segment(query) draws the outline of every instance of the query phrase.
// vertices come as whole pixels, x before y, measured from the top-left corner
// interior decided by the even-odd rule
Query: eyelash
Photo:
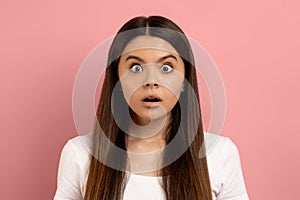
[[[173,67],[173,66],[170,62],[167,62],[162,64],[163,65],[169,65],[172,69]],[[133,63],[130,65],[130,70],[134,65],[138,65],[143,66],[141,64],[137,63]]]
[[[173,65],[171,63],[167,62],[162,64],[165,65],[169,65],[172,69],[173,67]]]
[[[132,63],[130,66],[131,69],[134,65],[138,65],[143,66],[141,64],[137,63]]]

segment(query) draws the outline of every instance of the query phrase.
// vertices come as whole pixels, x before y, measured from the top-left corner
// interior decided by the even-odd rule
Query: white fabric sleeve
[[[249,199],[244,181],[239,152],[237,147],[232,141],[230,138],[227,138],[225,151],[223,155],[224,155],[224,163],[222,173],[222,184],[220,192],[217,197],[217,200],[249,200]]]
[[[80,167],[79,161],[74,146],[73,142],[69,139],[68,141],[63,148],[61,153],[58,170],[57,183],[57,187],[56,192],[54,198],[54,200],[83,200],[83,199],[80,188],[80,180],[82,177],[82,173]]]

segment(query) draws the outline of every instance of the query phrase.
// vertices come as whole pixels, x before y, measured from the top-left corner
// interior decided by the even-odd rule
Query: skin
[[[135,125],[129,125],[129,132],[132,133],[127,135],[126,140],[127,151],[137,153],[143,153],[152,152],[161,149],[165,144],[163,136],[167,124],[169,120],[171,111],[177,102],[182,90],[185,72],[184,68],[184,64],[181,58],[173,47],[166,41],[158,37],[146,36],[139,36],[128,43],[120,59],[118,69],[118,73],[125,98],[128,104],[132,110],[131,115],[133,121]],[[144,101],[142,101],[145,96],[150,94],[154,94],[159,96],[162,100],[157,106],[151,107],[146,106]],[[144,173],[142,175],[151,176],[158,172],[151,172],[149,173]],[[144,134],[142,138],[142,133]]]

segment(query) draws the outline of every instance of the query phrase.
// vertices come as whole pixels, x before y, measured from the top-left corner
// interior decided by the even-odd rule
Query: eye
[[[173,69],[171,65],[169,64],[164,64],[163,66],[162,64],[161,70],[162,72],[167,73],[171,72]]]
[[[135,64],[131,65],[131,68],[130,68],[132,72],[136,72],[134,73],[139,72],[143,71],[143,69],[141,65],[137,64]]]

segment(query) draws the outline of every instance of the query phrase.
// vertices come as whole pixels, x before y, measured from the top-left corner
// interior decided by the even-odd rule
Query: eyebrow
[[[170,54],[169,54],[165,56],[164,56],[157,60],[159,61],[156,62],[161,62],[168,58],[172,58],[176,60],[177,61],[178,61],[176,57],[174,55]],[[128,61],[130,59],[135,59],[143,63],[145,63],[145,61],[141,58],[137,56],[131,55],[129,55],[126,59],[125,61]]]

